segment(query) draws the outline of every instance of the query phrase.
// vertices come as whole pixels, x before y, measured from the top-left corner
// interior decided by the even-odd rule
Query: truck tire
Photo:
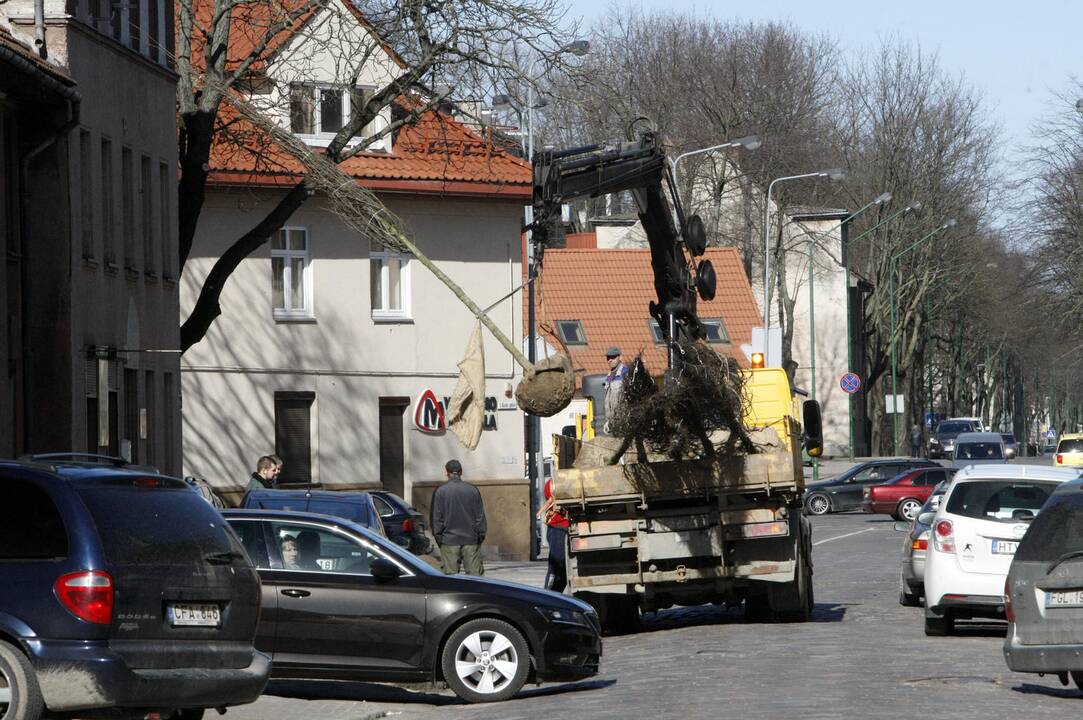
[[[808,544],[803,541],[796,555],[797,565],[795,571],[795,579],[789,583],[773,584],[769,588],[768,593],[771,609],[779,622],[805,622],[811,619],[814,603],[811,562],[808,556]]]
[[[5,691],[6,700],[0,702],[0,716],[6,720],[38,720],[43,713],[44,704],[35,670],[27,658],[20,650],[5,642],[0,642],[0,690]]]
[[[588,603],[597,611],[604,635],[619,635],[633,632],[638,629],[640,618],[638,599],[635,595],[626,595],[591,593],[575,593],[576,598]]]

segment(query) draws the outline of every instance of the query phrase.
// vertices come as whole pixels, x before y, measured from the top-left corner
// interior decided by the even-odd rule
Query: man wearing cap
[[[626,365],[622,362],[622,354],[620,348],[612,345],[606,352],[607,363],[610,369],[604,384],[606,390],[604,404],[606,429],[608,433],[608,424],[612,419],[620,400],[620,394],[622,383],[628,372]]]
[[[436,489],[432,497],[430,525],[440,549],[444,574],[457,574],[461,565],[465,574],[481,576],[484,572],[480,547],[486,535],[486,519],[480,492],[476,487],[462,480],[462,465],[457,459],[447,461],[445,467],[447,482]]]

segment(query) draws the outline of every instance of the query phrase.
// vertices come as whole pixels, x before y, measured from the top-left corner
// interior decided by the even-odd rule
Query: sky
[[[634,4],[646,10],[694,11],[698,15],[746,21],[789,21],[800,29],[832,34],[846,55],[874,49],[882,38],[894,37],[919,43],[923,50],[937,52],[943,69],[953,75],[961,74],[984,95],[990,115],[1004,130],[1005,156],[1009,159],[1024,145],[1031,142],[1030,125],[1051,111],[1054,91],[1067,91],[1072,77],[1083,78],[1083,0],[1032,0],[1009,2],[1002,0],[910,0],[890,3],[861,0],[754,0],[750,2],[673,0],[636,0]],[[585,27],[602,18],[609,3],[586,0],[567,0],[570,16],[583,18]]]

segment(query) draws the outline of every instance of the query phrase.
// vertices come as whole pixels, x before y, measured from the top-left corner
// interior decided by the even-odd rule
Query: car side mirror
[[[900,532],[909,532],[912,527],[911,523],[907,521],[896,521],[893,525],[893,530]]]
[[[931,512],[927,512],[925,513],[921,513],[917,518],[917,523],[924,525],[932,525],[935,513]]]
[[[370,571],[373,577],[379,580],[390,581],[398,578],[403,574],[402,570],[394,563],[384,558],[375,558],[370,565]]]
[[[815,400],[805,400],[802,408],[804,439],[804,449],[810,457],[817,458],[821,456],[823,451],[823,435],[820,404]]]

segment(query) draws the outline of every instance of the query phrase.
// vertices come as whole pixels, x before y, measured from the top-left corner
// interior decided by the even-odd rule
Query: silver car
[[[979,432],[960,433],[956,438],[952,454],[952,468],[963,468],[971,465],[992,464],[1000,464],[1006,462],[1005,447],[1004,441],[999,433]]]
[[[921,607],[924,588],[924,576],[925,562],[929,539],[930,526],[919,522],[915,518],[914,522],[900,521],[894,524],[895,531],[908,532],[902,547],[902,556],[900,572],[900,585],[899,604],[909,607]],[[938,484],[918,513],[916,517],[935,512],[950,482],[950,478]]]
[[[1067,685],[1068,675],[1083,690],[1083,491],[1083,479],[1061,484],[1050,496],[1022,539],[1009,570],[1005,587],[1005,610],[1009,625],[1003,648],[1007,664],[1012,671],[1055,674]]]

